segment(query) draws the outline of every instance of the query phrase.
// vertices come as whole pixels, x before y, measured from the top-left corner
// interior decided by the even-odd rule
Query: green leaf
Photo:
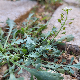
[[[72,64],[72,63],[74,59],[74,57],[72,57],[71,60],[70,64]]]
[[[70,24],[74,23],[72,22],[68,23]]]
[[[47,66],[47,68],[55,70],[59,67],[61,66],[56,65],[52,64],[54,65],[50,65],[48,64],[46,65],[42,64],[42,66],[46,68]]]
[[[16,30],[15,35],[16,37],[18,33],[21,33],[23,36],[24,32],[25,31],[20,30]],[[22,29],[22,28],[21,27],[21,29]],[[23,29],[24,29],[24,28],[23,27]]]
[[[0,41],[0,51],[3,51],[3,46]]]
[[[27,51],[27,49],[24,49],[22,51],[25,55]]]
[[[0,35],[1,37],[4,33],[2,29],[0,27]]]
[[[36,65],[36,69],[39,69],[41,67],[41,63],[39,63]]]
[[[66,61],[66,59],[62,59],[62,62],[61,63],[67,62]]]
[[[64,31],[66,27],[63,27],[63,29]]]
[[[61,15],[61,20],[63,20],[64,16],[63,12]]]
[[[25,26],[26,24],[26,22],[21,23]]]
[[[63,32],[61,33],[64,34],[67,32],[65,31]]]
[[[65,73],[64,69],[59,68],[57,69],[60,73],[64,74]]]
[[[23,59],[21,59],[18,61],[19,63],[23,62]]]
[[[11,21],[8,17],[8,20],[6,22],[10,28],[10,31],[12,29],[15,24],[15,23],[12,19]]]
[[[49,58],[48,57],[44,52],[43,55],[45,58]]]
[[[60,57],[60,50],[56,50],[53,52],[54,56],[58,57],[59,55]]]
[[[61,23],[61,20],[59,18],[58,21],[59,22]]]
[[[27,17],[28,23],[29,21],[34,14],[35,13],[33,13],[29,14],[29,15],[28,19]]]
[[[24,62],[26,66],[29,66],[31,64],[32,60],[29,58],[24,61]]]
[[[59,60],[55,58],[54,57],[54,62],[57,62]]]
[[[49,30],[47,34],[46,33],[46,37],[47,39],[50,35],[51,37],[51,32]]]
[[[39,33],[43,31],[41,30],[44,30],[46,28],[47,24],[40,24],[37,26],[41,26],[40,27],[37,31],[33,36],[33,37],[37,35]]]
[[[36,71],[38,72],[34,73],[35,77],[39,80],[62,80],[63,79],[59,73],[53,73],[45,71]]]
[[[74,74],[74,72],[70,67],[69,69],[72,74]]]
[[[0,52],[0,57],[3,57],[3,55],[1,51]]]
[[[69,20],[74,20],[76,18],[73,18]]]
[[[47,18],[47,17],[46,15],[43,19],[42,17],[42,20],[46,20]]]
[[[63,70],[68,70],[70,69],[66,67],[62,67],[65,69]]]
[[[26,41],[26,45],[29,44],[34,44],[35,46],[35,43],[31,38],[27,36],[27,38],[23,40]]]
[[[11,45],[23,43],[23,41],[24,40],[20,39],[16,41],[11,43]]]
[[[78,69],[80,69],[80,61],[79,63],[71,65],[66,65],[69,67],[74,67]]]
[[[39,59],[36,59],[35,64],[41,63],[41,58],[37,58]]]
[[[22,68],[26,70],[36,77],[38,80],[60,80],[64,79],[60,76],[62,75],[58,73],[53,73],[55,72],[51,73],[52,71],[51,72],[43,71],[38,71],[35,69],[31,69],[17,63],[12,61],[13,60],[9,60],[12,62],[16,65],[17,65]]]
[[[33,75],[39,80],[62,80],[63,79],[59,73],[51,73],[52,71],[51,72],[43,71],[38,71],[34,69],[30,69],[29,72]],[[26,68],[25,67],[25,69],[26,69]]]
[[[60,42],[59,41],[61,42],[65,40],[68,42],[69,42],[74,39],[73,35],[65,35],[67,36],[62,36],[61,38],[56,41]]]
[[[8,19],[6,22],[10,28],[9,31],[9,33],[5,42],[4,47],[5,48],[6,48],[9,37],[11,34],[13,27],[15,24],[13,20]]]

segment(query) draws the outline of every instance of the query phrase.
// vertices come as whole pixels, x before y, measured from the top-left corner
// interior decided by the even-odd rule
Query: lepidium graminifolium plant
[[[16,78],[15,76],[15,72],[18,71],[17,75],[18,74],[23,73],[22,69],[24,69],[31,73],[31,80],[35,80],[33,78],[34,75],[37,79],[38,80],[60,80],[64,79],[62,78],[60,73],[64,73],[66,70],[73,74],[75,72],[72,69],[72,67],[74,67],[80,69],[80,63],[74,64],[72,65],[72,63],[74,59],[72,56],[70,64],[66,65],[63,65],[62,63],[67,61],[64,58],[61,63],[62,64],[57,64],[56,62],[58,61],[57,57],[58,57],[63,53],[61,52],[60,51],[56,46],[58,44],[58,40],[57,42],[54,42],[54,40],[55,38],[64,26],[67,19],[67,15],[65,21],[63,22],[64,15],[61,15],[61,19],[58,19],[58,20],[61,24],[61,28],[58,32],[54,26],[52,30],[52,31],[47,33],[46,35],[44,34],[39,35],[41,34],[38,35],[40,36],[33,36],[28,33],[29,28],[31,30],[28,23],[27,24],[27,28],[26,25],[24,29],[22,28],[18,30],[15,27],[14,29],[15,24],[14,21],[13,21],[9,19],[7,21],[8,26],[10,27],[9,29],[8,36],[4,36],[4,31],[3,31],[0,29],[2,33],[0,33],[1,34],[0,37],[0,67],[1,67],[5,64],[9,65],[8,66],[8,68],[6,72],[5,72],[3,77],[7,77],[5,76],[10,75],[5,79],[8,80],[24,80],[24,79],[20,77],[21,78]],[[59,39],[59,42],[62,42],[62,40],[67,39],[65,40],[71,41],[72,39],[72,37],[70,36],[66,37],[62,38],[64,39]],[[38,27],[38,31],[39,31],[43,30],[46,25],[42,25]],[[51,39],[47,39],[52,35],[54,36],[54,39],[50,40]],[[34,67],[34,69],[28,68],[29,64],[30,65]],[[68,15],[68,10],[70,9],[64,9],[64,10]],[[49,59],[53,59],[53,62],[48,62]],[[33,28],[32,29],[32,34],[34,30],[37,30]],[[19,66],[20,70],[19,72],[18,69],[18,68]],[[50,72],[47,70],[51,70]],[[29,18],[27,19],[30,19],[30,15]],[[44,67],[45,69],[45,70],[43,69]],[[62,21],[63,23],[60,22]],[[34,27],[36,27],[35,25]],[[16,68],[17,66],[17,70]]]

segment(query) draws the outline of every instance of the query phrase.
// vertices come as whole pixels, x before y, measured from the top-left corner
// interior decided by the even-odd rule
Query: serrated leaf
[[[10,28],[9,31],[9,33],[5,42],[4,47],[5,48],[6,48],[9,37],[11,34],[13,27],[15,24],[13,20],[8,19],[7,21],[6,19],[6,22]]]
[[[11,21],[8,17],[8,21],[7,19],[6,22],[10,28],[11,30],[15,24],[15,23],[12,19]]]
[[[11,45],[23,43],[23,41],[24,40],[20,39],[16,41],[11,43]]]

